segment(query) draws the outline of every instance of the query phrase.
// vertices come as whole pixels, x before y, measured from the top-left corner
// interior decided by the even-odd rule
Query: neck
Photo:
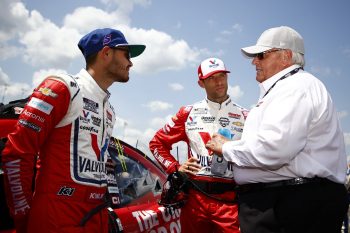
[[[221,104],[222,103],[228,99],[229,97],[230,96],[226,94],[225,96],[221,97],[214,98],[210,97],[206,97],[209,98],[207,99],[213,102]]]
[[[108,88],[108,87],[112,84],[108,82],[108,78],[107,80],[106,77],[96,70],[91,68],[90,67],[87,71],[93,78],[96,82],[100,88],[106,92]]]

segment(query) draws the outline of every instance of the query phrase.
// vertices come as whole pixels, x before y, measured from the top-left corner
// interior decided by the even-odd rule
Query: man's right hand
[[[211,140],[208,141],[206,145],[206,148],[211,150],[215,154],[219,156],[222,156],[222,147],[225,142],[230,141],[230,140],[223,136],[219,134],[215,133],[214,133]]]
[[[178,171],[188,173],[186,174],[196,175],[196,174],[201,168],[200,163],[199,165],[199,160],[193,157],[191,157],[183,164],[179,167]]]

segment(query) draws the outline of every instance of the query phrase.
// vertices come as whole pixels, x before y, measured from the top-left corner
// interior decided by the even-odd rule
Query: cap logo
[[[210,64],[209,63],[209,68],[215,68],[219,66],[219,64],[215,62],[217,61],[215,60],[209,60]]]
[[[109,34],[105,36],[103,40],[103,45],[107,45],[108,44],[111,42],[111,34]]]

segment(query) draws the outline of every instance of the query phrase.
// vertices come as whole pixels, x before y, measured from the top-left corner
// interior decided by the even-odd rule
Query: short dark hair
[[[86,68],[87,70],[89,66],[90,67],[93,63],[94,64],[97,58],[97,54],[99,53],[94,53],[96,54],[90,55],[90,56],[86,58]]]

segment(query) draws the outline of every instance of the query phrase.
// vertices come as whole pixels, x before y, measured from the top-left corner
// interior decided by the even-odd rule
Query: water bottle
[[[227,169],[228,165],[227,159],[226,161],[223,156],[219,156],[215,154],[214,154],[212,158],[211,169],[211,173],[215,175],[222,176],[224,175]],[[223,136],[229,139],[231,139],[231,134],[230,130],[226,129],[219,129],[218,133]]]

